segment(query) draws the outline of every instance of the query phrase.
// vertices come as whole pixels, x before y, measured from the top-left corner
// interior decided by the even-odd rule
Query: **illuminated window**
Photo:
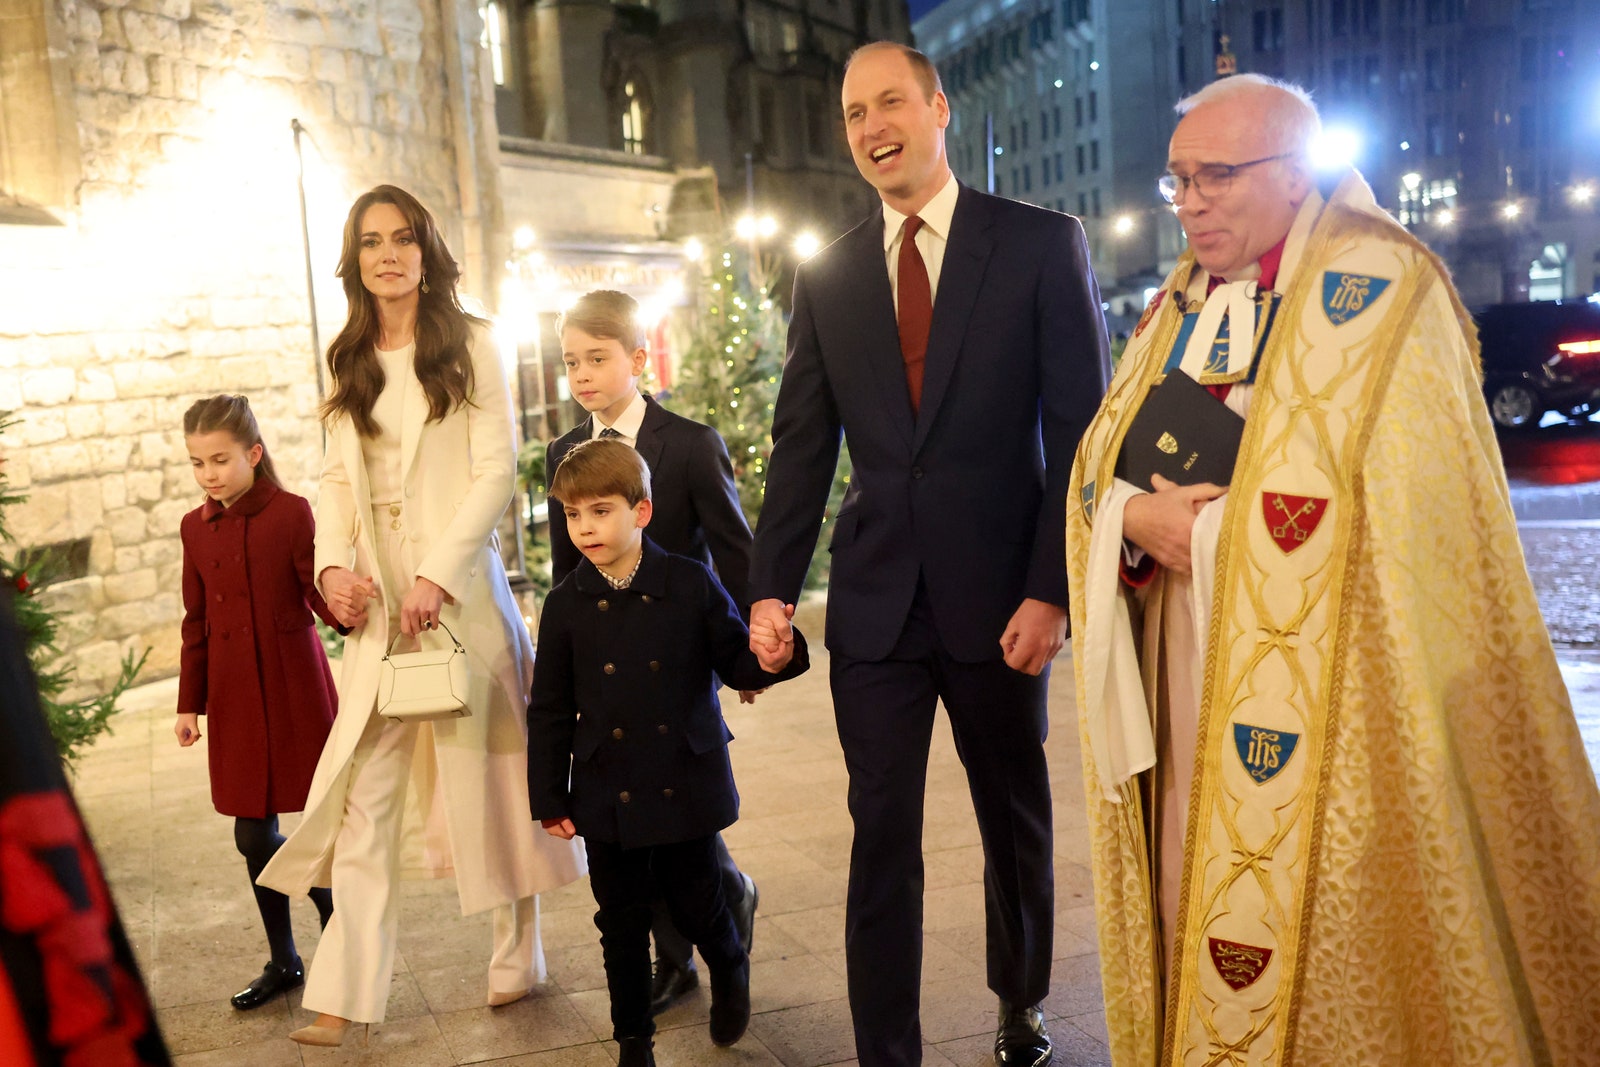
[[[636,84],[632,79],[625,83],[623,93],[622,130],[624,151],[634,154],[644,154],[646,150],[645,143],[645,121],[643,104]]]
[[[483,43],[489,54],[493,81],[496,86],[505,86],[507,82],[507,60],[505,15],[499,0],[489,0],[481,10],[484,23],[484,32]]]

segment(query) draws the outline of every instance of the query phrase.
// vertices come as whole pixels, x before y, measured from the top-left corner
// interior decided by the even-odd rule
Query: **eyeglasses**
[[[1233,165],[1219,164],[1203,164],[1191,175],[1180,175],[1169,172],[1163,173],[1158,179],[1158,187],[1163,198],[1169,203],[1179,203],[1191,189],[1207,200],[1223,195],[1230,189],[1236,175],[1241,171],[1265,163],[1290,158],[1295,153],[1282,153]]]

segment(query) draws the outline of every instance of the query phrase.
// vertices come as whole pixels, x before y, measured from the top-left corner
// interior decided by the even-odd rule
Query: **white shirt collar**
[[[922,208],[917,214],[923,220],[924,228],[943,240],[947,241],[960,188],[952,172],[945,184]],[[894,209],[885,202],[883,206],[884,216],[884,249],[888,250],[900,233],[907,216]]]
[[[609,428],[631,440],[637,440],[647,409],[646,401],[641,393],[636,393],[629,405]],[[607,428],[597,413],[592,417],[591,439],[598,438],[602,429]]]

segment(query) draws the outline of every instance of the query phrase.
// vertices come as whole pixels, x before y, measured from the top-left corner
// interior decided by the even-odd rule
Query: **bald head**
[[[1184,180],[1186,191],[1176,203],[1177,215],[1199,264],[1213,275],[1237,279],[1286,236],[1312,187],[1307,151],[1321,124],[1308,96],[1297,87],[1254,75],[1241,75],[1216,82],[1176,105],[1181,117],[1169,147],[1168,171]]]

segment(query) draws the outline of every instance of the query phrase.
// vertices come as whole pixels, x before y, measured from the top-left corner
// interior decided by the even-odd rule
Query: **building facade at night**
[[[1098,0],[948,0],[915,24],[917,42],[938,62],[953,109],[951,156],[959,177],[972,185],[1081,215],[1088,227],[1103,288],[1114,295],[1169,267],[1183,240],[1154,193],[1152,177],[1163,168],[1175,101],[1227,72],[1254,72],[1295,81],[1311,90],[1329,128],[1351,135],[1354,158],[1384,205],[1445,258],[1469,304],[1581,296],[1600,291],[1600,25],[1584,0],[1179,0],[1131,3]]]

